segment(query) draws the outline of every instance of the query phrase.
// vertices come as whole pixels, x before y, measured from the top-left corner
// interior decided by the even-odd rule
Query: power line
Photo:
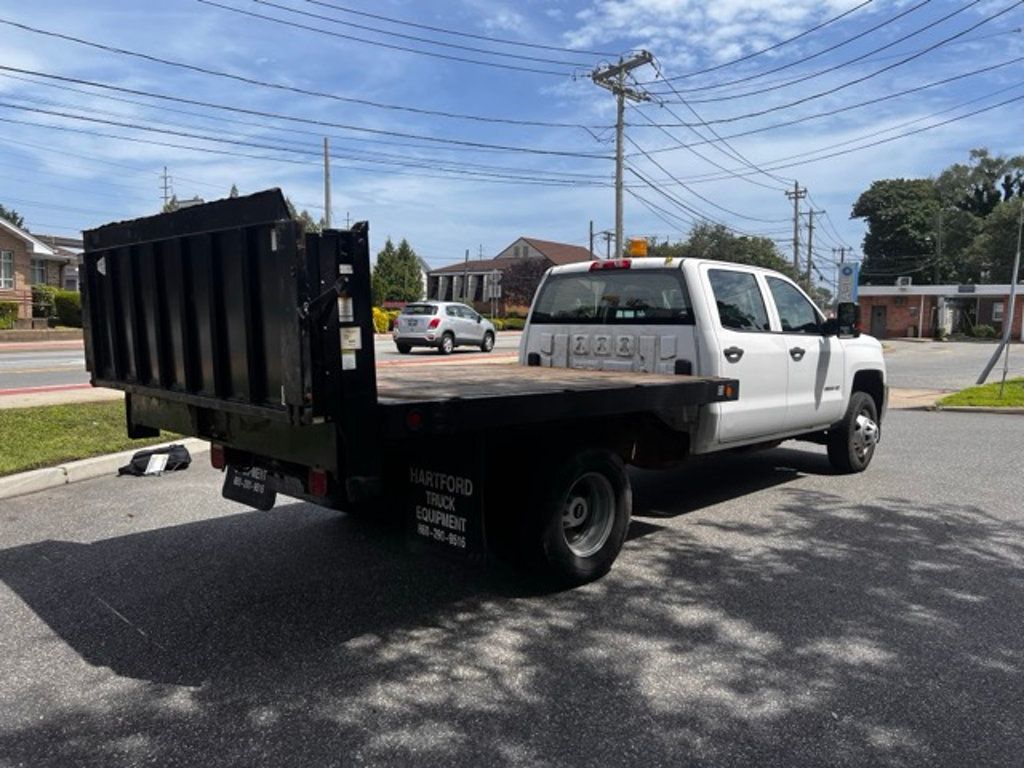
[[[772,51],[802,38],[848,16],[873,2],[873,0],[867,0],[858,5],[834,17],[828,19],[798,34],[761,49],[717,65],[697,70],[673,77],[672,80],[680,80],[715,71],[743,62]],[[647,81],[642,84],[649,84],[658,81]]]
[[[709,120],[708,124],[719,124],[735,122],[787,109],[821,98],[833,95],[854,85],[859,84],[912,61],[949,42],[965,35],[1005,14],[1024,3],[1024,0],[1019,0],[999,11],[984,18],[966,29],[945,38],[917,52],[894,63],[867,74],[840,84],[826,90],[817,92],[786,103],[743,114]],[[972,5],[981,0],[973,0]]]
[[[518,41],[445,28],[395,18],[317,0],[304,0],[308,3],[328,8],[350,14],[404,26],[456,36],[493,42],[507,45],[604,57],[616,57],[617,53],[593,51]]]
[[[335,24],[350,28],[363,30],[428,44],[490,55],[529,61],[584,68],[592,65],[589,63],[568,61],[527,55],[520,53],[511,53],[441,41],[431,39],[378,28],[307,11],[303,11],[276,3],[269,0],[252,0],[252,2],[286,12]]]
[[[834,51],[900,20],[910,14],[931,3],[933,0],[922,0],[919,3],[855,35],[848,37],[837,43],[795,60],[769,69],[739,78],[714,84],[680,89],[686,93],[699,92],[721,87],[743,83],[776,73],[813,60],[821,56]],[[919,33],[924,31],[946,19],[963,11],[971,6],[965,6],[945,17],[868,53],[845,64],[837,65],[814,75],[821,74],[857,61],[865,57],[889,48]],[[974,4],[981,0],[975,0]]]
[[[315,27],[225,5],[213,0],[195,0],[200,3],[238,14],[320,34],[403,52],[416,54],[446,60],[514,71],[563,77],[570,77],[572,72],[548,70],[487,61],[423,50],[400,45],[371,40],[339,32],[333,32]]]
[[[0,23],[9,26],[38,35],[62,40],[109,53],[130,57],[176,68],[265,88],[376,108],[443,118],[534,127],[561,128],[583,128],[580,124],[525,120],[458,113],[392,104],[267,81],[213,69],[88,40],[78,37],[35,27],[0,17]],[[140,90],[104,86],[132,93],[146,95]],[[29,70],[10,67],[10,71],[37,74]],[[66,78],[73,82],[89,82],[70,78]],[[609,126],[595,126],[601,130]]]

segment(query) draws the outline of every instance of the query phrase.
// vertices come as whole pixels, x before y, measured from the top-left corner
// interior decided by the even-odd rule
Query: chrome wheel
[[[573,555],[582,558],[591,557],[601,549],[607,541],[612,530],[615,516],[615,493],[611,483],[604,475],[598,472],[589,472],[579,477],[572,486],[566,498],[562,514],[562,530],[566,544]]]
[[[445,355],[451,354],[454,348],[454,339],[451,334],[445,334],[441,341],[440,352]]]
[[[878,441],[879,431],[878,425],[867,411],[863,410],[856,417],[850,436],[852,447],[858,459],[862,460],[871,452]]]
[[[484,352],[488,352],[492,351],[495,341],[493,334],[487,333],[484,337],[481,347]]]

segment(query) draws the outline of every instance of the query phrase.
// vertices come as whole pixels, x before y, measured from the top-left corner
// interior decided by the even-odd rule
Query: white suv
[[[443,355],[450,354],[456,346],[467,345],[479,347],[483,352],[491,352],[495,342],[495,329],[492,323],[467,305],[453,302],[427,301],[407,305],[396,320],[393,332],[393,339],[399,352],[403,354],[409,353],[413,347],[434,347]]]

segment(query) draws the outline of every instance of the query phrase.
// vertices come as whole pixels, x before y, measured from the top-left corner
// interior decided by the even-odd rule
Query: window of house
[[[46,267],[45,262],[39,259],[33,259],[31,262],[31,284],[46,284]]]
[[[996,322],[1000,322],[1003,320],[1004,310],[1004,302],[1000,301],[997,301],[992,303],[992,320]]]
[[[763,297],[755,277],[752,273],[728,270],[709,270],[708,276],[714,295],[721,325],[725,328],[744,331],[770,331],[770,326]]]
[[[0,251],[0,289],[14,289],[14,276],[13,251]]]

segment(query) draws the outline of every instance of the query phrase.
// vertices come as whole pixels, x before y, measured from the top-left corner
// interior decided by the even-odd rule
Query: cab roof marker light
[[[621,259],[598,261],[591,262],[590,271],[594,271],[610,269],[630,269],[633,260],[626,258]]]

